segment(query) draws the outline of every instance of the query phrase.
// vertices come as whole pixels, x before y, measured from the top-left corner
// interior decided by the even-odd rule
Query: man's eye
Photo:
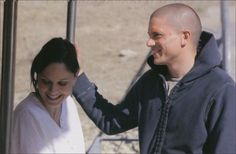
[[[157,33],[154,33],[152,36],[153,39],[157,39],[161,37],[161,34]]]

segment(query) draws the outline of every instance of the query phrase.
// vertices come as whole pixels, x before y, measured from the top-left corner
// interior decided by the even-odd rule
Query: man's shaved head
[[[158,18],[158,17],[165,18],[167,23],[178,30],[187,30],[191,32],[194,45],[197,46],[198,44],[202,29],[201,22],[199,17],[195,11],[190,7],[184,4],[180,3],[176,3],[172,4],[166,5],[160,8],[153,12],[151,16],[150,15],[150,20],[155,17]]]

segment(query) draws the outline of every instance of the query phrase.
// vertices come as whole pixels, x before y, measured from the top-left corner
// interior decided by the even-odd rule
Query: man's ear
[[[187,45],[186,44],[190,41],[191,32],[186,30],[182,32],[181,43],[182,48],[183,47]]]

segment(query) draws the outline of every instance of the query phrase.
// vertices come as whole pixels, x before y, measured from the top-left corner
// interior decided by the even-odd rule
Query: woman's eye
[[[60,86],[66,86],[68,84],[66,83],[68,82],[62,81],[58,83]]]
[[[46,85],[49,85],[50,83],[50,81],[45,79],[41,79],[42,83]]]

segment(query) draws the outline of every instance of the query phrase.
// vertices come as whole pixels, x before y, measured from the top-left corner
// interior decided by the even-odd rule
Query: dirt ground
[[[179,2],[189,4],[199,13],[204,29],[214,33],[217,38],[221,37],[220,1],[130,1],[119,0],[108,1],[82,0],[77,2],[77,13],[76,40],[79,44],[82,52],[82,64],[83,68],[91,80],[98,86],[101,93],[114,104],[118,103],[125,94],[125,92],[133,77],[143,62],[149,50],[145,45],[148,36],[147,31],[148,22],[150,14],[157,8],[168,3]],[[32,89],[30,85],[29,71],[31,64],[33,58],[40,49],[44,43],[53,37],[66,37],[66,15],[67,3],[65,0],[55,1],[41,1],[19,0],[18,5],[18,11],[16,61],[15,94],[15,105],[27,95]],[[123,142],[117,141],[111,142],[103,141],[101,148],[102,153],[138,153],[139,151],[137,142]],[[99,129],[90,121],[82,110],[78,104],[79,113],[82,122],[86,145],[86,149],[88,149],[99,132]],[[236,2],[230,0],[228,8],[230,23],[230,28],[232,33],[231,50],[234,51],[232,56],[235,57],[235,9]],[[138,138],[137,129],[111,137]],[[3,1],[0,0],[0,34],[2,37]],[[235,68],[235,62],[233,62],[231,67]],[[0,46],[2,46],[2,41],[0,37]],[[235,72],[231,75],[235,78]],[[145,69],[149,69],[147,66]]]

